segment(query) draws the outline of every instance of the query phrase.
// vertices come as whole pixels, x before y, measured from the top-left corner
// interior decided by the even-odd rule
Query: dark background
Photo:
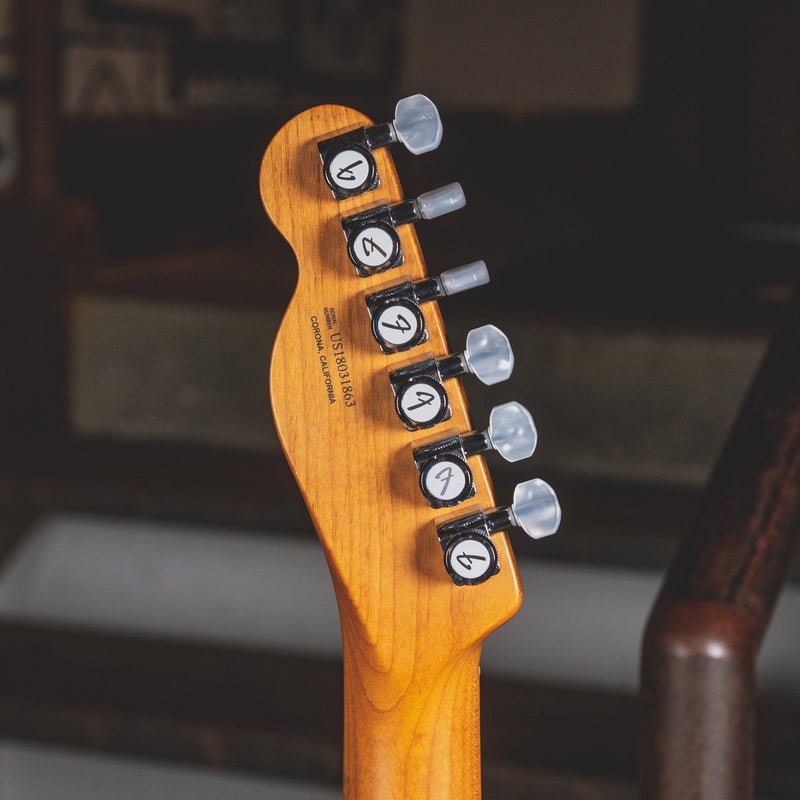
[[[378,121],[389,120],[398,97],[421,90],[438,103],[446,128],[441,150],[417,159],[395,148],[395,160],[408,196],[459,179],[469,199],[466,211],[418,228],[431,273],[484,257],[493,283],[475,295],[453,298],[444,309],[451,341],[459,342],[477,315],[515,331],[528,362],[512,383],[548,438],[536,468],[558,487],[569,522],[552,542],[518,545],[517,553],[570,563],[664,569],[684,531],[770,331],[793,293],[799,233],[800,7],[789,1],[619,0],[563,3],[280,2],[8,1],[0,5],[0,355],[0,551],[14,552],[34,519],[55,509],[314,534],[271,430],[262,376],[269,341],[210,345],[257,316],[269,333],[290,296],[294,278],[291,253],[263,214],[256,187],[260,158],[273,133],[295,112],[327,101],[352,105]],[[5,735],[206,763],[202,735],[218,737],[217,765],[337,781],[337,664],[274,653],[251,654],[37,627],[9,620],[5,626],[0,731]],[[499,742],[503,708],[526,707],[517,735],[536,743],[533,756],[487,745],[491,795],[521,796],[537,787],[551,797],[629,797],[636,769],[634,698],[572,686],[487,685],[488,728]],[[796,797],[796,768],[787,752],[797,737],[797,715],[782,703],[766,705],[760,774],[765,797]],[[289,688],[259,715],[246,701],[264,677]],[[311,684],[328,688],[321,716],[299,709]],[[500,465],[494,473],[500,498],[528,474]],[[143,359],[143,342],[157,342],[180,366]],[[280,740],[289,729],[303,755],[288,760]],[[485,420],[489,402],[476,393],[473,416]],[[213,703],[203,690],[203,679],[222,687]],[[140,667],[136,680],[124,668],[133,659]],[[555,718],[566,732],[551,737]]]

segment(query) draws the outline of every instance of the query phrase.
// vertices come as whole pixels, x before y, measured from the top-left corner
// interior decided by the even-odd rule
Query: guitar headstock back
[[[310,511],[333,575],[345,636],[360,642],[366,658],[375,669],[407,682],[414,670],[449,662],[474,647],[518,609],[522,593],[512,552],[503,531],[493,535],[500,571],[479,585],[457,586],[446,572],[436,523],[453,516],[454,508],[432,508],[420,492],[420,476],[411,451],[436,433],[469,432],[472,428],[459,379],[446,380],[451,418],[433,429],[408,430],[398,416],[390,372],[410,362],[450,354],[436,301],[421,306],[428,340],[405,352],[383,352],[373,335],[365,296],[389,285],[428,277],[412,223],[397,226],[404,261],[397,267],[362,276],[349,256],[342,221],[368,207],[399,204],[405,199],[387,147],[373,149],[377,176],[362,195],[337,199],[324,177],[319,144],[348,130],[374,127],[371,121],[352,109],[330,105],[311,109],[294,118],[279,131],[265,152],[260,175],[261,194],[268,215],[295,251],[299,282],[283,319],[273,350],[270,379],[272,407],[280,440]],[[476,495],[456,510],[465,513],[479,505],[488,510],[495,505],[482,457],[470,457]],[[359,170],[343,159],[336,166],[347,177]]]

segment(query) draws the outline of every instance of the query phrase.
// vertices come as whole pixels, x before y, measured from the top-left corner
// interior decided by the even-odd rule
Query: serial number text
[[[330,335],[333,365],[332,369],[333,377],[338,380],[345,406],[352,407],[356,405],[356,401],[351,380],[351,375],[345,351],[341,333],[337,332]]]

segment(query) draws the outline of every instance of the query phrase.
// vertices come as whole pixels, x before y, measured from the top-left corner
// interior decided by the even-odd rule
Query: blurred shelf
[[[235,525],[255,529],[312,531],[311,523],[300,493],[282,455],[177,445],[132,443],[69,438],[58,441],[28,442],[4,450],[0,464],[0,496],[8,508],[31,513],[41,513],[51,509],[72,510]]]
[[[73,438],[4,450],[0,464],[0,510],[23,521],[55,509],[233,526],[264,531],[291,531],[313,536],[313,527],[296,483],[281,453],[261,453],[222,448]],[[659,569],[665,568],[693,514],[699,495],[697,488],[595,480],[548,474],[569,514],[565,523],[568,534],[534,543],[522,537],[514,544],[518,556]],[[519,470],[508,467],[493,471],[497,499],[511,496],[514,484],[520,479]],[[12,529],[21,532],[22,523]]]
[[[0,734],[6,737],[109,752],[338,784],[341,779],[342,675],[339,663],[280,654],[216,648],[195,644],[156,641],[57,628],[38,628],[10,622],[0,625]],[[482,739],[485,797],[527,798],[537,789],[551,798],[633,799],[637,742],[636,700],[631,696],[599,693],[559,686],[489,680],[482,680]],[[796,797],[799,778],[792,743],[800,718],[797,707],[766,701],[759,706],[759,797],[780,800]]]
[[[225,649],[7,623],[0,627],[0,650],[3,680],[0,686],[0,732],[4,736],[83,748],[335,783],[341,782],[342,676],[340,663],[279,654]],[[486,797],[500,797],[501,785],[507,797],[527,797],[526,791],[556,780],[566,786],[597,780],[599,791],[586,797],[618,797],[620,788],[632,797],[635,750],[635,698],[606,695],[586,691],[484,680],[482,690],[482,735]]]
[[[443,218],[441,231],[422,229],[418,232],[426,248],[429,274],[435,274],[479,255],[487,260],[492,281],[478,292],[448,298],[442,309],[469,314],[494,306],[499,314],[528,312],[540,318],[600,322],[610,325],[636,325],[652,329],[723,330],[762,334],[771,330],[793,295],[796,246],[776,233],[773,241],[751,240],[742,229],[708,229],[675,223],[610,233],[607,237],[581,245],[535,254],[526,251],[523,240],[510,244],[522,253],[512,261],[503,255],[495,239],[476,244],[473,250],[459,243],[460,258],[448,254],[454,239],[453,220]],[[73,293],[173,302],[284,310],[297,281],[296,261],[290,247],[264,219],[265,227],[258,235],[229,244],[208,244],[102,261],[83,266],[73,274],[68,289]],[[729,272],[724,276],[703,266],[724,263]]]

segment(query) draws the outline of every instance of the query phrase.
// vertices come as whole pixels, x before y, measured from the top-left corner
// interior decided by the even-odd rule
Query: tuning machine
[[[464,207],[466,203],[465,195],[459,183],[455,182],[425,193],[414,199],[405,200],[392,205],[380,205],[341,219],[347,242],[347,252],[359,275],[365,277],[399,266],[404,260],[399,236],[396,230],[397,226],[423,219],[432,219]]]
[[[451,417],[451,411],[446,392],[442,384],[445,380],[471,372],[486,385],[493,385],[509,378],[513,370],[514,358],[508,338],[495,325],[486,325],[469,331],[463,353],[427,359],[393,371],[389,376],[394,393],[396,410],[401,420],[408,430],[417,430],[431,427]]]
[[[413,449],[413,455],[420,477],[420,489],[431,507],[437,508],[457,505],[475,494],[473,475],[466,459],[493,449],[509,462],[519,461],[532,455],[537,443],[537,431],[530,413],[520,403],[513,401],[494,407],[491,412],[488,428],[484,431],[446,437]]]
[[[324,179],[338,200],[359,195],[380,185],[373,150],[399,141],[412,153],[416,155],[437,149],[441,141],[443,129],[441,119],[435,104],[423,95],[417,94],[402,99],[396,104],[394,121],[367,127],[361,127],[317,143],[323,166]]]
[[[478,512],[450,520],[437,526],[437,533],[444,555],[445,568],[455,584],[460,585],[482,583],[499,571],[497,551],[490,537],[497,532],[517,526],[533,539],[540,539],[556,532],[561,522],[561,510],[555,491],[542,479],[533,479],[517,485],[511,506]]]
[[[365,299],[372,322],[372,332],[383,352],[389,354],[410,349],[426,341],[428,337],[420,305],[488,283],[490,277],[484,261],[477,261],[466,265],[443,272],[438,276],[423,279],[413,282],[407,281],[367,295]]]

